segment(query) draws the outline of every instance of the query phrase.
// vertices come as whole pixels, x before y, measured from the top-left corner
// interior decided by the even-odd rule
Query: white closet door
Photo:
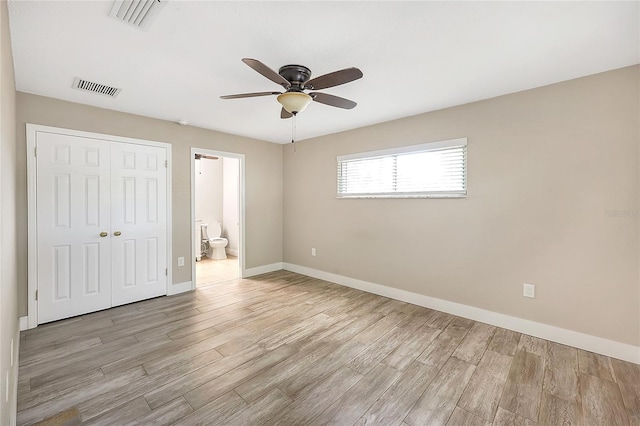
[[[166,149],[157,147],[113,142],[111,146],[111,237],[112,304],[115,306],[166,294],[167,243],[166,234],[167,221],[166,212]]]
[[[110,164],[110,147],[104,141],[50,133],[39,132],[37,136],[37,176],[36,205],[38,246],[37,250],[38,298],[38,323],[44,323],[111,307],[110,260],[110,184],[109,180]]]

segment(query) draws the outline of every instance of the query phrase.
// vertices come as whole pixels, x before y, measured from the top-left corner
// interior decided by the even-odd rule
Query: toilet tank
[[[219,222],[215,222],[208,226],[208,234],[210,239],[213,238],[220,238],[221,236],[222,230],[221,225]]]

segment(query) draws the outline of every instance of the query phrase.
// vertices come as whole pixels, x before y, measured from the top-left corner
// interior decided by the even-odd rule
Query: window
[[[337,156],[337,197],[342,198],[389,198],[466,197],[466,152],[467,142],[466,138],[451,140],[363,153],[341,156]]]

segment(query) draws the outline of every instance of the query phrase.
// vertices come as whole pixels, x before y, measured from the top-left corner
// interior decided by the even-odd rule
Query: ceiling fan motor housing
[[[286,92],[269,91],[220,96],[224,99],[234,99],[277,95],[277,100],[282,106],[280,118],[287,119],[302,111],[313,101],[338,108],[353,109],[357,104],[351,100],[328,94],[314,91],[337,86],[362,78],[363,74],[358,68],[352,67],[336,71],[311,79],[311,70],[305,66],[294,64],[287,65],[280,67],[277,73],[259,60],[250,58],[242,58],[244,63],[268,79],[284,88]],[[313,91],[305,94],[306,90]]]
[[[305,66],[299,65],[285,65],[280,68],[278,73],[284,78],[291,83],[291,91],[302,91],[304,84],[310,79],[311,75],[311,70]]]

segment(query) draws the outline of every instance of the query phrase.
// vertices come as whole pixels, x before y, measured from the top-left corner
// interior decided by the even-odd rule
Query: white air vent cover
[[[115,0],[109,15],[119,20],[144,30],[148,28],[151,23],[156,17],[168,0]]]
[[[120,88],[116,88],[102,84],[89,81],[76,77],[74,80],[72,87],[78,89],[92,92],[115,98],[119,94],[121,90]]]

